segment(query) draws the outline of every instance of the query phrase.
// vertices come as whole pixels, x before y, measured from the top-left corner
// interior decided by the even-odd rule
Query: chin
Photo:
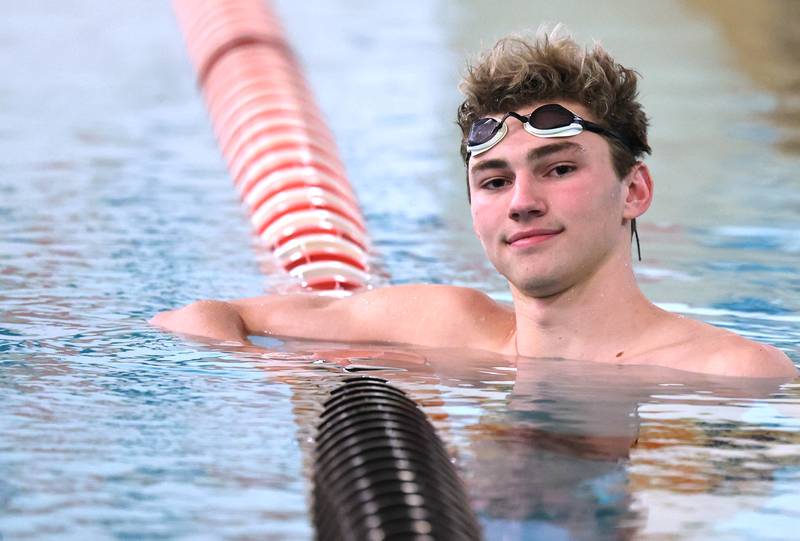
[[[536,275],[538,276],[515,277],[506,276],[509,282],[521,293],[529,297],[540,298],[549,297],[560,293],[566,289],[563,281],[551,275]]]
[[[567,288],[565,288],[559,284],[550,283],[546,284],[540,284],[527,284],[523,287],[518,288],[524,295],[528,297],[541,299],[555,296],[563,292]]]

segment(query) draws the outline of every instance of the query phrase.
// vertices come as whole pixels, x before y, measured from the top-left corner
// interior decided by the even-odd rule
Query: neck
[[[516,323],[516,354],[528,357],[547,357],[619,362],[633,354],[647,328],[655,319],[659,309],[646,299],[636,283],[629,255],[623,254],[616,259],[606,262],[592,276],[563,290],[556,294],[545,297],[530,296],[512,286]]]

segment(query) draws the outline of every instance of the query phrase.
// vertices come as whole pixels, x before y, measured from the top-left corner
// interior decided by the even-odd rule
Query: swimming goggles
[[[480,154],[490,149],[502,140],[508,132],[508,128],[505,123],[508,117],[514,117],[523,123],[524,130],[534,136],[546,138],[568,137],[577,135],[585,130],[612,137],[629,147],[623,137],[613,131],[600,126],[584,119],[559,104],[546,104],[537,108],[526,117],[515,112],[508,112],[499,120],[490,117],[480,118],[472,124],[467,140],[467,151],[471,157]]]

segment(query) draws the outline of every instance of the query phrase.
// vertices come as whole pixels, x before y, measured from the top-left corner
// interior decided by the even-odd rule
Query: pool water
[[[800,382],[784,383],[715,378],[662,369],[551,359],[517,360],[471,351],[260,338],[249,348],[168,335],[145,323],[155,312],[203,298],[237,298],[279,289],[288,283],[253,238],[222,163],[169,5],[155,0],[117,3],[31,0],[6,11],[0,23],[0,157],[0,539],[310,539],[309,476],[316,418],[327,393],[346,377],[365,371],[388,379],[418,401],[435,424],[465,482],[488,539],[780,540],[796,538],[800,516]],[[793,0],[764,3],[660,2],[568,2],[456,0],[390,2],[281,0],[276,4],[338,141],[366,215],[381,265],[394,283],[431,282],[474,286],[507,301],[505,285],[484,259],[471,231],[454,121],[462,59],[509,31],[563,20],[582,41],[597,39],[643,74],[642,99],[651,117],[656,203],[641,222],[644,261],[635,267],[644,290],[658,305],[780,347],[800,366],[800,62],[795,54],[800,16]]]

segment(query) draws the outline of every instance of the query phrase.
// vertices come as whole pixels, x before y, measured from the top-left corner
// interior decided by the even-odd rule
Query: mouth
[[[516,248],[521,248],[539,244],[551,239],[561,233],[564,229],[531,229],[515,233],[506,239],[506,244]]]

